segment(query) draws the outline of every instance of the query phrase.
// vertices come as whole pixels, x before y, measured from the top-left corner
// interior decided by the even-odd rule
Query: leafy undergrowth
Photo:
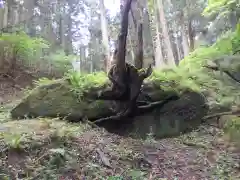
[[[144,180],[165,178],[171,180],[175,178],[188,180],[197,179],[224,179],[228,178],[236,179],[240,178],[240,162],[238,149],[226,140],[222,131],[216,128],[203,126],[196,131],[176,138],[156,140],[150,135],[146,140],[134,139],[111,134],[100,128],[93,128],[86,124],[72,124],[56,119],[51,119],[43,118],[14,121],[8,119],[8,115],[7,111],[11,105],[3,108],[0,116],[1,120],[0,137],[0,161],[1,165],[0,172],[0,179],[66,179],[97,179],[95,180],[104,179],[131,179]]]
[[[204,65],[215,63],[217,63],[222,70],[226,69],[232,73],[238,72],[239,77],[240,64],[239,55],[233,56],[232,54],[236,51],[239,46],[240,42],[240,33],[234,32],[236,33],[227,33],[222,36],[215,44],[210,47],[205,47],[197,49],[188,56],[183,59],[178,67],[172,69],[168,69],[154,72],[150,79],[159,82],[162,88],[168,90],[174,89],[175,91],[180,92],[190,89],[195,91],[199,91],[203,93],[209,97],[209,99],[213,105],[220,105],[228,107],[234,105],[240,105],[240,98],[239,83],[234,81],[224,73],[220,71],[215,71],[205,68]]]

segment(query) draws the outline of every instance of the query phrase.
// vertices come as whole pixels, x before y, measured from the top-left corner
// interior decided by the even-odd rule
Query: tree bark
[[[185,58],[189,53],[189,49],[188,38],[186,32],[184,17],[184,12],[182,11],[181,10],[180,17],[181,33],[182,40],[182,44],[184,56]]]
[[[144,60],[143,65],[143,67],[147,67],[149,63],[150,64],[155,64],[155,56],[154,51],[153,38],[151,30],[151,27],[149,13],[147,0],[143,0],[142,11],[143,9],[143,41],[146,42],[144,47],[144,51],[146,48],[146,58],[149,60]]]
[[[141,24],[139,24],[138,29],[138,36],[137,47],[138,47],[136,52],[134,61],[135,65],[136,68],[138,69],[142,69],[143,67],[143,25]]]
[[[109,119],[119,120],[129,116],[136,110],[137,106],[137,99],[141,91],[142,84],[144,79],[148,77],[152,72],[151,64],[146,71],[142,71],[138,72],[138,69],[134,66],[130,64],[125,62],[126,42],[128,31],[128,14],[130,10],[131,6],[131,0],[127,0],[124,7],[122,12],[121,27],[120,34],[118,38],[118,47],[114,53],[115,64],[111,68],[108,73],[108,77],[112,84],[112,88],[109,90],[105,90],[100,93],[97,97],[98,99],[107,100],[111,100],[115,101],[116,105],[116,111],[118,114]],[[143,60],[142,46],[140,46],[138,46],[138,53],[134,56]],[[142,34],[141,24],[139,30],[139,35],[143,35]],[[142,37],[139,38],[140,45],[142,45]]]
[[[125,5],[125,9],[124,7],[121,20],[121,24],[120,33],[118,37],[118,52],[116,66],[118,67],[121,74],[125,72],[125,63],[126,47],[126,43],[128,32],[128,14],[130,10],[131,6],[131,4],[132,0],[127,0]]]
[[[158,68],[162,68],[166,67],[166,65],[163,58],[163,54],[161,45],[160,32],[159,26],[159,22],[157,17],[159,17],[159,14],[157,5],[156,0],[155,1],[155,19],[154,19],[156,27],[155,26],[156,32],[156,41],[155,56],[155,67]]]
[[[162,0],[157,0],[157,6],[159,10],[159,17],[162,27],[163,34],[164,38],[164,40],[167,50],[167,61],[168,65],[173,66],[175,66],[175,62],[172,48],[171,43],[171,42],[168,29],[167,25],[167,21],[165,17],[164,9]]]
[[[188,21],[188,29],[189,43],[190,52],[192,52],[194,49],[194,31],[192,27],[192,21],[191,17]]]
[[[107,72],[110,68],[110,62],[109,64],[110,58],[110,50],[108,40],[109,37],[108,36],[107,22],[106,17],[105,9],[104,0],[100,0],[100,7],[101,21],[101,25],[102,37],[102,41],[104,48],[104,60],[105,60],[107,65],[106,70]]]

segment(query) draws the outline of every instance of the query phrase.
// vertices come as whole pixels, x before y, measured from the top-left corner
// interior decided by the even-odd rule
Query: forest
[[[235,0],[63,0],[0,0],[0,179],[7,180],[93,180],[216,180],[240,180],[240,18],[240,2]]]

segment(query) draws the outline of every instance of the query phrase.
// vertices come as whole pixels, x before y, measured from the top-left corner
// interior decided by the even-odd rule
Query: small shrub
[[[22,144],[25,140],[25,136],[22,134],[11,134],[13,133],[9,134],[5,133],[3,135],[4,141],[9,147],[15,149],[19,150],[23,148],[23,144]]]
[[[24,32],[20,31],[21,32],[9,33],[3,33],[0,37],[1,45],[3,46],[2,49],[4,50],[4,54],[8,56],[4,58],[15,58],[18,60],[23,60],[26,64],[28,59],[32,61],[41,55],[43,49],[48,48],[49,48],[49,43],[45,40],[41,38],[33,38],[29,36]]]
[[[12,68],[12,65],[18,64],[23,66],[39,77],[48,75],[53,76],[59,77],[65,75],[63,74],[72,68],[72,60],[78,58],[78,56],[72,55],[67,55],[61,48],[55,52],[49,53],[50,49],[50,45],[49,42],[41,38],[35,38],[28,36],[24,31],[19,31],[14,33],[3,33],[0,37],[0,48],[1,50],[0,55],[0,59],[4,61],[4,65],[8,64],[7,66],[9,69]]]
[[[169,72],[163,72],[159,73],[159,74],[163,80],[170,80],[175,83],[176,89],[181,89],[188,88],[206,93],[215,101],[213,104],[218,104],[226,106],[230,106],[234,104],[240,104],[240,99],[236,97],[240,97],[240,93],[237,86],[229,80],[227,76],[223,73],[219,71],[214,71],[204,68],[203,66],[210,61],[215,60],[220,64],[221,69],[226,68],[231,71],[233,70],[233,65],[235,69],[240,67],[240,63],[236,58],[236,62],[226,58],[233,53],[240,44],[238,44],[238,40],[240,36],[237,29],[235,33],[227,32],[220,37],[216,42],[216,43],[209,47],[198,48],[188,56],[184,58],[185,59],[180,62],[180,66]]]

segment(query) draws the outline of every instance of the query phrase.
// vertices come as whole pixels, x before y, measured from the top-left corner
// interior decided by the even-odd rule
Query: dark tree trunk
[[[137,67],[125,62],[126,48],[126,43],[128,32],[128,14],[131,8],[131,4],[132,0],[127,0],[123,8],[121,8],[122,16],[121,24],[120,33],[118,37],[118,41],[117,48],[114,53],[115,64],[110,68],[108,75],[109,80],[112,82],[112,87],[110,90],[106,90],[100,93],[98,97],[100,99],[111,100],[115,101],[116,106],[116,110],[117,115],[105,118],[99,120],[97,121],[110,120],[117,120],[133,115],[138,109],[137,99],[141,91],[142,84],[144,79],[148,77],[152,72],[151,64],[146,71],[142,71],[138,72],[138,68],[142,68],[143,56],[143,47],[142,28],[142,24],[139,25],[138,34],[138,49],[135,56],[138,61],[140,62]]]

